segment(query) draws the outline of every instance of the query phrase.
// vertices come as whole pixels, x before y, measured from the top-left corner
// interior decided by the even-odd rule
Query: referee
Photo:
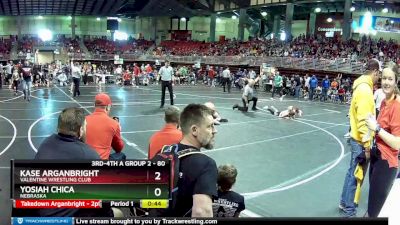
[[[173,105],[173,95],[172,84],[173,72],[173,68],[169,65],[169,61],[166,60],[164,66],[160,68],[160,69],[159,73],[161,78],[162,84],[162,89],[161,104],[160,108],[162,108],[164,107],[165,97],[165,92],[167,86],[170,96],[171,105]]]

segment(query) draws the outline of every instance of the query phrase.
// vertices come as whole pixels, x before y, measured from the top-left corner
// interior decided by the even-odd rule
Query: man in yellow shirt
[[[366,120],[369,114],[375,115],[375,106],[373,92],[373,85],[377,83],[379,79],[382,70],[379,61],[374,59],[368,61],[367,66],[366,74],[361,76],[354,81],[353,88],[353,96],[350,107],[349,113],[351,130],[350,134],[351,156],[350,167],[347,172],[345,179],[339,207],[344,213],[346,217],[351,217],[356,216],[357,210],[356,212],[357,205],[355,202],[355,194],[357,186],[357,181],[354,175],[355,170],[358,164],[356,158],[364,152],[367,159],[369,159],[371,144],[374,134],[370,133],[366,124]]]

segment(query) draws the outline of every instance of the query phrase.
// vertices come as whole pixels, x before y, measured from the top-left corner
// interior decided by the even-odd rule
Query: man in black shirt
[[[212,198],[217,196],[217,179],[218,171],[215,161],[211,158],[204,154],[191,154],[180,159],[180,171],[178,185],[178,190],[176,206],[174,210],[177,216],[208,217],[213,217],[212,204]],[[212,149],[214,145],[214,138],[217,131],[214,126],[213,111],[204,105],[196,104],[189,104],[182,112],[180,118],[180,124],[183,135],[183,139],[179,144],[179,151],[190,148],[198,149],[199,153],[201,148]]]
[[[302,86],[301,82],[300,77],[299,75],[295,75],[295,96],[299,101],[300,97],[300,94],[301,84]]]

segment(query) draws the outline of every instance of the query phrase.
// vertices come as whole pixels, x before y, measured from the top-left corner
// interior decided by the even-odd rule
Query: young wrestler
[[[267,110],[273,115],[275,115],[279,117],[279,118],[292,119],[293,119],[297,117],[301,117],[303,113],[298,107],[290,106],[285,110],[281,111],[280,111],[273,106],[269,107],[270,106],[267,106],[263,108]]]
[[[221,118],[221,117],[218,112],[219,111],[216,111],[215,105],[211,102],[207,102],[203,105],[205,105],[209,108],[213,110],[214,114],[213,112],[214,124],[216,125],[218,125],[222,122],[228,122],[228,120],[226,119]]]

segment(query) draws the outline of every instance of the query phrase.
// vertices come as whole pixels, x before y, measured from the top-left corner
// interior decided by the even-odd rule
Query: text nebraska
[[[47,193],[75,193],[73,186],[20,186],[21,193],[44,194]]]

